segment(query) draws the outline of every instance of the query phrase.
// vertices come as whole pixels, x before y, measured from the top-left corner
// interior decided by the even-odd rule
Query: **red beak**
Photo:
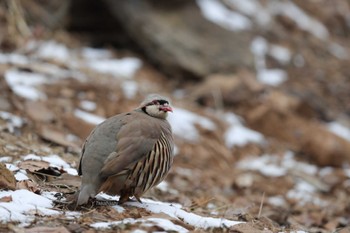
[[[169,106],[164,106],[160,107],[161,110],[165,112],[170,112],[168,111],[173,112],[173,109]]]

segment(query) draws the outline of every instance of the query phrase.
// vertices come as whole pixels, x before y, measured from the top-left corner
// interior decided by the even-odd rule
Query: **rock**
[[[203,77],[211,73],[220,72],[226,73],[234,71],[238,68],[247,67],[252,68],[254,63],[253,57],[250,51],[250,33],[245,31],[235,32],[226,30],[206,20],[202,15],[195,1],[171,1],[164,4],[152,3],[151,1],[141,0],[121,1],[105,0],[113,16],[118,19],[125,30],[132,39],[151,61],[158,65],[166,73],[176,77],[178,76]]]
[[[350,159],[350,142],[349,142],[327,130],[323,125],[315,121],[304,118],[297,115],[292,112],[282,111],[268,105],[262,105],[255,108],[247,115],[246,119],[249,126],[267,136],[275,138],[282,142],[287,143],[291,149],[301,152],[313,163],[322,166],[335,166],[340,167],[344,164],[349,163]]]

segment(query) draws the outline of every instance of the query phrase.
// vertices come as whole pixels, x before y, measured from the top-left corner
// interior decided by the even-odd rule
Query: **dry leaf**
[[[26,111],[30,118],[34,120],[34,121],[47,122],[51,122],[55,117],[55,116],[51,110],[47,107],[45,103],[41,102],[26,101],[25,103],[25,107]]]
[[[24,180],[17,182],[17,189],[25,189],[34,193],[39,194],[40,194],[41,190],[38,184],[31,180]]]
[[[12,200],[12,196],[4,196],[0,198],[0,202],[11,202]]]
[[[80,146],[77,145],[67,139],[67,134],[65,133],[61,130],[48,125],[42,125],[39,130],[39,132],[38,132],[41,137],[47,140],[58,144],[63,146],[70,147],[71,147],[76,150],[80,150]]]
[[[36,172],[42,169],[48,169],[49,167],[49,163],[45,161],[30,160],[26,160],[21,162],[18,164],[18,167],[22,169],[34,173],[32,172]]]
[[[67,173],[64,173],[60,176],[55,178],[51,181],[49,183],[54,185],[61,186],[70,186],[76,188],[80,187],[81,182],[81,178],[78,176],[74,176]]]
[[[52,227],[38,226],[40,227],[35,227],[27,229],[24,229],[24,233],[38,233],[36,232],[45,233],[69,233],[69,231],[64,227],[63,226],[59,227]]]
[[[0,163],[0,189],[9,189],[14,190],[16,186],[16,180],[12,172],[6,168],[6,166],[2,163]]]
[[[48,162],[44,161],[31,160],[27,160],[22,162],[18,165],[21,169],[27,170],[25,171],[37,174],[39,173],[43,175],[58,176],[60,176],[64,171],[55,167],[51,167]]]

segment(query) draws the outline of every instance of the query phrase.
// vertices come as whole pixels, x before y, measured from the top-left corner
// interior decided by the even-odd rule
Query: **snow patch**
[[[275,15],[282,14],[286,16],[295,22],[301,29],[309,32],[316,37],[322,40],[326,40],[329,36],[329,33],[326,27],[321,23],[317,20],[311,17],[295,4],[291,1],[283,1],[285,2],[277,1],[279,2],[271,1],[268,6],[271,13]]]
[[[95,228],[100,229],[110,228],[114,226],[130,224],[141,223],[141,226],[150,227],[154,226],[154,225],[158,226],[166,231],[168,231],[179,232],[184,233],[189,231],[181,226],[175,224],[169,220],[160,218],[155,218],[139,219],[127,218],[120,221],[106,222],[99,222],[91,224],[90,226]]]
[[[45,41],[40,43],[39,46],[37,53],[37,55],[41,58],[57,60],[59,61],[66,62],[70,60],[71,60],[71,53],[70,53],[68,48],[65,45],[52,40],[50,41]]]
[[[80,103],[80,107],[84,110],[89,111],[94,111],[96,109],[97,105],[95,102],[90,101],[86,100],[82,100]]]
[[[273,86],[277,86],[287,80],[287,74],[285,70],[279,69],[270,69],[266,67],[266,55],[269,54],[277,59],[283,63],[289,62],[290,58],[290,54],[288,50],[280,46],[272,45],[271,47],[265,38],[259,36],[252,40],[251,46],[251,50],[255,57],[255,66],[257,74],[257,80],[264,84]]]
[[[7,71],[6,71],[4,76],[7,83],[13,92],[17,95],[30,100],[36,100],[45,99],[46,95],[37,89],[37,86],[41,84],[46,83],[47,81],[46,77],[40,74],[33,73],[15,70],[16,69],[11,69]]]
[[[216,126],[214,122],[207,118],[194,113],[184,109],[178,108],[173,108],[173,113],[169,114],[167,119],[171,125],[174,134],[181,138],[194,142],[194,141],[198,141],[199,137],[199,135],[198,131],[195,126],[197,124],[206,129],[211,130],[215,130]]]
[[[6,121],[7,123],[7,129],[8,129],[10,133],[14,133],[16,128],[21,128],[24,124],[25,121],[20,117],[8,112],[2,111],[0,111],[0,118]]]
[[[297,199],[299,204],[300,205],[304,205],[307,203],[312,203],[319,206],[326,206],[327,202],[322,200],[316,196],[315,195],[316,189],[314,186],[303,180],[298,180],[294,188],[288,191],[286,195],[289,199]]]
[[[237,12],[232,11],[225,6],[219,1],[215,0],[196,0],[197,4],[201,10],[202,13],[205,18],[214,23],[228,30],[236,31],[247,30],[251,28],[252,26],[250,19],[243,15]]]
[[[329,47],[328,45],[328,49],[332,54],[332,55],[339,59],[346,60],[344,59],[349,59],[349,54],[346,48],[338,44],[334,43],[330,43]]]
[[[268,52],[271,56],[282,64],[287,64],[290,62],[291,58],[291,54],[290,50],[282,46],[278,45],[271,45],[269,50]]]
[[[74,111],[74,115],[79,118],[87,122],[92,124],[97,125],[101,123],[106,120],[106,118],[93,114],[77,109],[75,110]]]
[[[243,223],[222,218],[206,217],[201,216],[193,213],[190,213],[181,209],[181,205],[174,203],[166,203],[154,201],[147,199],[142,199],[142,203],[126,203],[129,205],[144,208],[154,213],[163,213],[168,215],[176,219],[180,219],[188,224],[192,225],[192,226],[205,229],[209,228],[228,227],[241,223]]]
[[[287,79],[287,72],[281,69],[263,69],[258,71],[257,76],[258,81],[259,81],[264,84],[266,84],[272,86],[277,86],[286,81]]]
[[[230,124],[229,128],[226,131],[224,136],[226,145],[228,148],[232,148],[234,146],[243,146],[251,142],[261,144],[265,141],[263,135],[258,132],[245,127],[241,122],[242,120],[236,115],[232,113],[226,113],[224,116],[226,122]]]
[[[131,99],[135,97],[137,93],[138,89],[138,83],[134,81],[130,80],[128,80],[123,82],[122,82],[121,86],[125,96],[127,97],[125,98]]]
[[[68,173],[69,174],[74,175],[78,175],[78,174],[77,170],[73,168],[65,161],[62,158],[55,154],[46,156],[38,156],[34,154],[29,154],[25,156],[24,155],[23,160],[29,160],[44,161],[49,163],[51,165],[49,166],[56,167],[62,169]]]
[[[25,225],[31,223],[35,218],[35,214],[44,215],[58,215],[60,212],[50,209],[52,206],[52,202],[48,199],[27,190],[18,190],[14,191],[0,191],[0,198],[7,196],[11,196],[13,201],[7,202],[0,202],[0,222],[8,222],[13,221],[20,222]]]
[[[340,137],[344,138],[345,140],[350,141],[350,129],[341,124],[337,122],[331,122],[327,124],[328,130],[337,135]]]
[[[314,165],[302,162],[296,161],[292,152],[288,151],[284,155],[283,157],[274,156],[265,154],[265,155],[258,157],[250,157],[245,159],[238,162],[237,167],[242,169],[259,171],[262,174],[267,176],[276,177],[283,176],[287,174],[288,170],[293,170],[300,171],[307,174],[314,175],[318,172],[318,168]]]
[[[116,59],[102,59],[90,61],[87,62],[87,66],[98,72],[105,74],[110,74],[114,76],[128,78],[132,78],[138,69],[142,66],[142,62],[141,60],[137,58],[127,57],[128,58]]]
[[[8,54],[6,54],[0,53],[0,64],[6,64],[23,65],[27,65],[29,62],[28,58],[26,56],[19,54],[14,53]]]
[[[109,50],[105,49],[94,48],[86,47],[87,48],[83,48],[81,52],[83,57],[84,58],[88,60],[92,60],[107,59],[112,57],[112,53]]]

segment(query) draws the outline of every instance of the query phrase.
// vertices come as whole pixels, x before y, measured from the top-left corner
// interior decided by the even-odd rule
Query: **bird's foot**
[[[118,205],[119,203],[118,201],[114,200],[99,200],[95,199],[93,203],[94,203],[95,206],[111,206]]]

